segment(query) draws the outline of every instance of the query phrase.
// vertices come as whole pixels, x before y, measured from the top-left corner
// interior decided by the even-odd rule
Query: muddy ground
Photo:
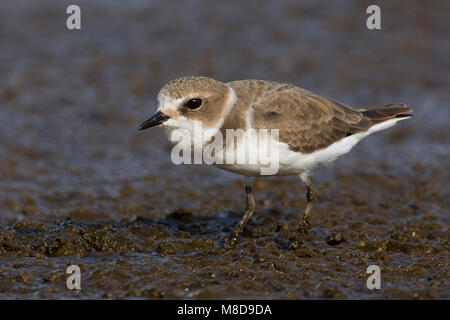
[[[128,1],[122,4],[105,1],[78,1],[82,11],[82,31],[68,31],[65,26],[67,3],[50,1],[1,2],[0,40],[0,299],[73,298],[189,298],[198,299],[225,298],[299,299],[308,298],[377,299],[381,298],[448,299],[450,295],[449,276],[449,87],[450,53],[448,3],[444,1],[409,1],[381,2],[382,30],[370,31],[365,28],[367,1],[266,1],[244,1]],[[163,83],[182,75],[205,75],[224,81],[252,78],[289,82],[350,105],[367,108],[403,101],[414,108],[415,117],[364,140],[349,153],[325,168],[318,168],[313,178],[320,192],[311,220],[313,226],[308,240],[297,252],[288,248],[288,240],[294,233],[305,204],[305,190],[297,177],[257,178],[255,186],[257,209],[235,250],[223,250],[225,238],[240,219],[245,207],[240,177],[209,166],[175,166],[170,159],[170,147],[161,129],[138,132],[136,127],[155,111],[156,94]],[[82,289],[74,292],[66,288],[66,268],[73,263],[81,266]],[[381,267],[381,289],[372,291],[366,287],[366,267],[375,264]]]

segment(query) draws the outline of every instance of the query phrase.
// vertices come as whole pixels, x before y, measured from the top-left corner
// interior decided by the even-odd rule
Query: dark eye
[[[193,110],[198,109],[202,104],[202,100],[198,98],[194,98],[189,100],[184,104],[185,107],[190,109]]]

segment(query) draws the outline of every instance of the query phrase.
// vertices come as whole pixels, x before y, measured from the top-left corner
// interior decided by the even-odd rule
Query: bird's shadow
[[[139,216],[126,224],[130,225],[143,224],[151,226],[158,225],[166,226],[170,232],[178,231],[186,232],[192,235],[203,235],[219,233],[226,233],[231,232],[236,224],[239,222],[240,218],[232,215],[208,216],[194,215],[192,212],[184,210],[176,210],[162,218],[148,218]]]
[[[128,226],[143,224],[149,226],[165,226],[169,232],[174,233],[178,231],[185,232],[195,237],[200,236],[208,236],[212,239],[218,240],[223,246],[229,234],[241,220],[241,216],[236,213],[226,214],[222,214],[215,216],[208,216],[196,215],[189,211],[183,210],[176,210],[162,218],[149,218],[140,216],[131,221],[127,222]],[[261,226],[261,222],[268,214],[255,212],[254,214],[260,217],[254,221],[250,221],[243,231],[240,238],[241,243],[251,239],[266,238],[267,241],[272,241],[281,249],[285,249],[289,248],[290,241],[279,224],[276,229],[266,233],[262,233],[256,229]]]

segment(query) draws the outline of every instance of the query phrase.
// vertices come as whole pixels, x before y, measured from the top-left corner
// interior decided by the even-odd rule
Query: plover
[[[392,104],[369,110],[357,109],[335,101],[327,99],[299,87],[287,84],[260,80],[242,80],[225,83],[206,77],[183,77],[169,82],[162,87],[158,95],[158,105],[156,114],[140,125],[139,130],[161,125],[165,128],[169,138],[173,143],[180,141],[173,138],[175,130],[182,129],[192,134],[192,121],[200,122],[211,134],[200,137],[200,144],[203,149],[210,143],[213,132],[222,132],[227,129],[241,129],[245,132],[252,130],[278,129],[277,141],[270,141],[277,146],[279,169],[274,175],[297,175],[306,186],[306,207],[298,227],[296,236],[291,239],[291,247],[296,248],[303,243],[311,225],[308,221],[318,192],[310,178],[311,170],[318,165],[327,163],[348,152],[362,139],[375,132],[386,129],[394,125],[400,120],[406,119],[412,116],[412,109],[403,104]],[[236,245],[240,234],[255,210],[255,202],[252,190],[253,177],[261,175],[261,165],[255,164],[223,163],[214,165],[220,168],[243,175],[247,209],[242,219],[226,241],[225,247],[232,248]]]

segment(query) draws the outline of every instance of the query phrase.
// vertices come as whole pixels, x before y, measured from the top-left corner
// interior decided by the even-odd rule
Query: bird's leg
[[[311,214],[312,209],[317,195],[317,190],[311,181],[310,177],[306,174],[300,174],[299,177],[304,183],[307,189],[306,197],[307,201],[305,211],[300,224],[297,231],[296,236],[291,243],[291,247],[295,249],[302,245],[304,242],[304,238],[306,237],[311,226],[308,220]]]
[[[244,176],[244,181],[246,197],[247,208],[245,213],[242,219],[230,235],[225,245],[225,249],[233,249],[236,244],[240,234],[245,226],[247,222],[251,217],[255,210],[255,202],[252,190],[252,186],[253,178],[251,177]]]

